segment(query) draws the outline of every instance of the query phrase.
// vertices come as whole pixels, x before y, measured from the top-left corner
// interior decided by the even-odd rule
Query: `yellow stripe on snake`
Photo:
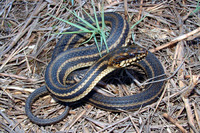
[[[48,125],[57,122],[61,120],[67,115],[68,111],[68,106],[66,106],[66,109],[63,114],[55,118],[49,119],[42,119],[38,118],[32,114],[31,109],[32,104],[38,97],[43,95],[49,93],[55,98],[61,101],[69,103],[81,100],[83,99],[88,102],[100,108],[111,111],[118,112],[121,110],[134,110],[141,107],[149,104],[157,100],[161,94],[164,86],[164,81],[152,83],[145,86],[145,90],[140,93],[128,96],[118,97],[112,97],[106,96],[95,91],[93,89],[100,80],[105,76],[111,72],[115,70],[120,68],[124,68],[131,65],[139,66],[145,72],[146,76],[151,82],[163,79],[164,77],[159,77],[159,75],[163,75],[164,71],[162,66],[158,59],[151,53],[143,48],[136,46],[132,45],[128,45],[128,43],[130,36],[129,26],[126,20],[120,15],[116,13],[105,13],[104,16],[105,24],[111,26],[110,34],[107,40],[107,46],[110,52],[108,54],[105,44],[101,48],[101,53],[102,57],[100,59],[99,53],[95,45],[91,45],[86,47],[78,47],[81,41],[82,41],[89,37],[87,33],[73,34],[67,34],[62,36],[58,43],[57,43],[53,52],[52,58],[46,69],[45,76],[45,81],[46,85],[42,87],[35,90],[27,99],[25,108],[27,116],[29,117],[31,121],[37,124],[42,125]],[[73,72],[78,69],[89,67],[89,68],[83,77],[80,81],[70,86],[65,84],[67,77]],[[68,31],[78,31],[78,28],[73,27]],[[86,19],[89,23],[94,24],[89,18]],[[98,21],[101,22],[102,18],[98,15]]]

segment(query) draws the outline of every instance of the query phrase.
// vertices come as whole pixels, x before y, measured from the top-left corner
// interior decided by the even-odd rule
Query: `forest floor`
[[[162,94],[158,101],[135,111],[123,111],[119,113],[115,113],[101,109],[87,103],[71,108],[67,117],[58,123],[47,126],[39,126],[30,121],[25,112],[25,103],[28,96],[36,89],[45,84],[44,75],[46,67],[51,59],[52,52],[59,39],[62,35],[53,33],[61,33],[67,30],[71,26],[64,22],[54,18],[51,15],[73,22],[77,20],[67,9],[74,11],[81,17],[85,16],[84,8],[89,14],[94,15],[92,2],[88,0],[74,0],[70,1],[48,0],[1,0],[0,3],[0,132],[39,132],[80,132],[87,133],[91,132],[122,133],[122,132],[129,133],[151,132],[160,133],[189,132],[200,133],[200,11],[199,0],[179,0],[175,1],[157,0],[136,1],[108,0],[104,0],[104,7],[96,0],[93,1],[97,11],[104,9],[104,12],[117,12],[127,19],[131,27],[132,39],[132,43],[142,46],[154,53],[161,63],[167,76],[165,86]],[[45,114],[47,118],[58,115],[65,109],[58,103],[54,102],[50,96],[46,96],[39,99],[32,107],[35,113],[39,115]],[[116,81],[122,84],[107,84],[107,88],[118,89],[114,92],[123,97],[124,88],[128,89],[135,85],[129,84],[124,84],[122,78],[117,79],[115,76]],[[138,24],[132,27],[137,21]]]

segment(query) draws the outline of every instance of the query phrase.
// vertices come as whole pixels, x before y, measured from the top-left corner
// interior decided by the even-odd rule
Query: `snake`
[[[165,75],[163,67],[157,57],[149,51],[141,47],[135,45],[131,45],[128,43],[130,39],[130,31],[128,23],[121,14],[110,12],[112,13],[105,13],[104,16],[105,24],[111,27],[109,35],[107,39],[107,45],[101,45],[101,54],[95,45],[83,46],[79,47],[80,43],[88,37],[89,33],[68,34],[64,34],[57,43],[53,52],[51,60],[46,69],[45,74],[45,86],[40,87],[30,94],[26,101],[25,110],[27,115],[31,121],[39,125],[49,125],[57,122],[65,118],[68,113],[69,109],[68,105],[71,103],[84,100],[100,108],[115,112],[119,112],[123,110],[135,110],[152,103],[158,99],[162,92],[164,87],[164,80],[161,80],[166,77],[161,75]],[[152,83],[144,86],[145,90],[140,93],[121,97],[114,97],[106,96],[95,91],[93,89],[96,85],[103,77],[119,68],[124,68],[133,65],[140,67],[144,71],[147,78]],[[31,108],[32,105],[36,99],[45,94],[51,94],[56,99],[67,104],[64,112],[60,116],[49,119],[41,119],[37,117],[32,113]],[[82,79],[78,82],[72,85],[67,85],[66,82],[67,77],[73,72],[82,68],[88,68]],[[80,29],[72,26],[68,31],[79,31]],[[90,18],[86,18],[86,21],[94,25],[94,22]],[[98,22],[102,22],[102,18],[99,14],[97,17]],[[99,57],[100,53],[102,57]],[[158,81],[160,82],[153,82]]]

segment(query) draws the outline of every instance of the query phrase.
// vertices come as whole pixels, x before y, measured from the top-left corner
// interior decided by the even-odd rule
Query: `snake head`
[[[112,53],[111,56],[108,62],[108,65],[118,68],[122,68],[130,65],[140,61],[147,56],[148,52],[147,50],[141,47],[130,45],[131,46],[122,47],[113,51],[113,55]]]

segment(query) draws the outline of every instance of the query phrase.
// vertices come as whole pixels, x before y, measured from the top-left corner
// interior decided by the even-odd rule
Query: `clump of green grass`
[[[104,43],[108,54],[109,50],[107,44],[106,38],[106,34],[105,30],[106,26],[104,20],[104,7],[103,9],[102,7],[101,13],[102,23],[101,21],[101,26],[100,26],[98,21],[97,16],[96,10],[94,5],[94,1],[92,0],[92,5],[94,13],[94,17],[93,17],[83,9],[82,9],[85,13],[95,24],[95,26],[90,23],[79,16],[77,14],[75,11],[72,11],[66,8],[66,10],[73,14],[77,19],[81,20],[81,24],[81,25],[79,25],[80,21],[79,23],[73,23],[68,20],[66,20],[56,17],[52,15],[49,16],[51,16],[70,25],[75,27],[81,30],[77,31],[68,32],[58,33],[55,34],[72,34],[87,33],[91,33],[91,35],[89,39],[82,43],[83,44],[87,43],[88,42],[93,38],[99,52],[100,56],[102,56],[101,53],[102,47]],[[132,24],[131,29],[133,28],[146,18],[147,15],[145,15],[133,25]],[[100,37],[99,42],[97,38],[98,35]],[[72,6],[73,4],[73,0],[71,0]],[[132,33],[132,37],[134,41],[134,37]],[[103,7],[103,3],[102,6]],[[84,26],[80,26],[82,25]]]
[[[81,30],[77,31],[67,32],[59,33],[54,33],[57,34],[72,34],[87,33],[91,33],[91,35],[89,39],[82,43],[83,44],[88,42],[93,38],[94,40],[100,55],[101,57],[101,52],[103,44],[105,44],[107,52],[109,52],[109,51],[106,40],[105,29],[106,25],[105,27],[104,16],[104,12],[103,7],[101,11],[102,24],[100,27],[97,17],[97,15],[94,4],[94,1],[92,0],[93,9],[94,13],[94,18],[88,13],[83,9],[83,10],[86,14],[96,25],[96,26],[93,25],[85,20],[79,16],[77,15],[75,11],[72,11],[66,8],[66,10],[67,10],[74,15],[77,19],[81,20],[81,25],[80,25],[77,23],[73,23],[67,20],[62,19],[51,15],[50,16],[66,23],[79,29]],[[100,37],[100,46],[97,37],[98,34]],[[81,26],[82,25],[84,26]],[[89,28],[86,28],[87,27]]]

